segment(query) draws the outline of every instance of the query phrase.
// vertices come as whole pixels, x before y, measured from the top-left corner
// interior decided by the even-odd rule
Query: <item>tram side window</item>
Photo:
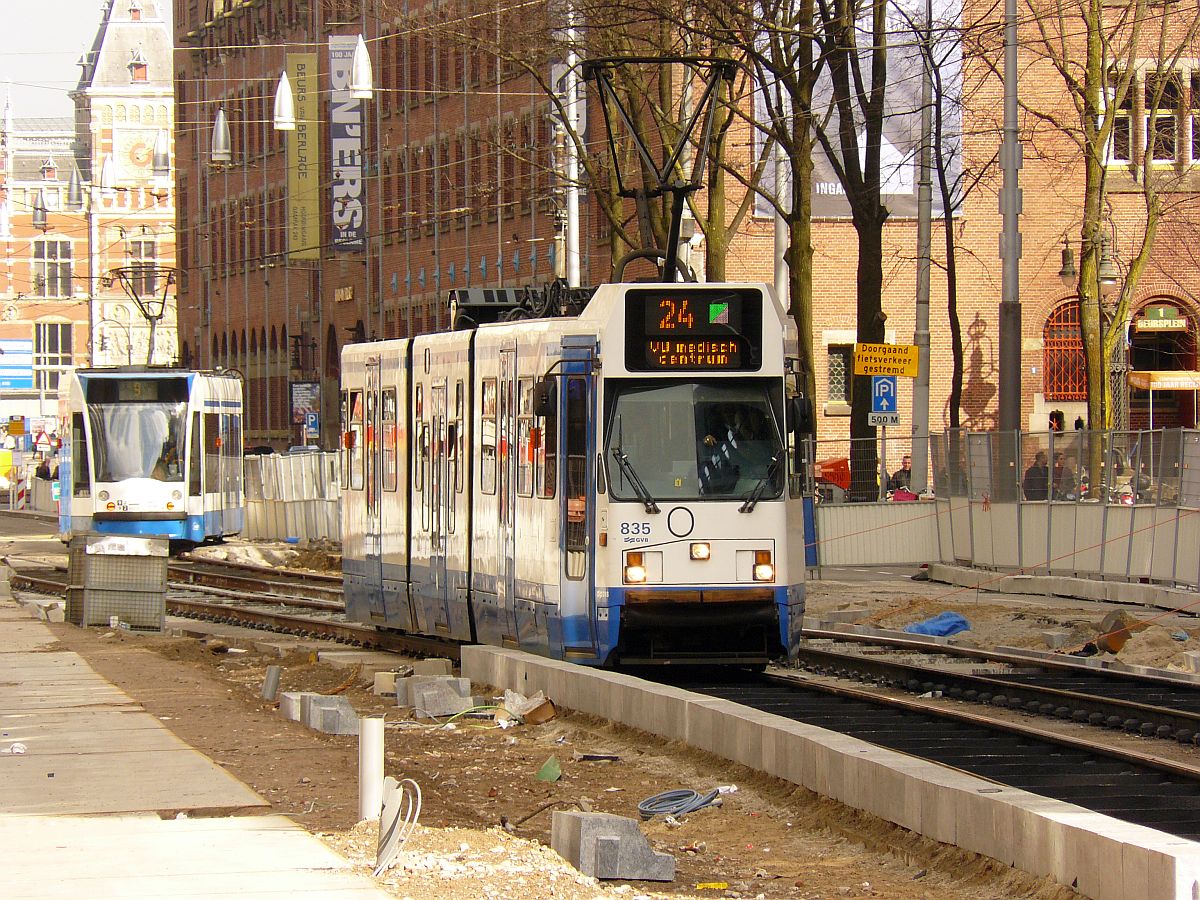
[[[465,437],[463,428],[464,398],[464,383],[460,380],[455,383],[454,408],[451,441],[451,452],[453,456],[454,489],[456,493],[463,493],[463,466]]]
[[[517,492],[522,496],[530,497],[533,493],[533,463],[536,437],[533,433],[533,378],[521,378],[518,385],[517,434],[518,447],[517,472]]]
[[[86,432],[82,413],[74,413],[72,417],[72,464],[73,496],[84,497],[90,496],[91,488],[90,470]]]
[[[586,381],[580,377],[569,377],[566,386],[566,459],[567,465],[565,491],[566,526],[565,543],[567,554],[567,577],[573,580],[582,579],[586,573],[586,508],[587,408]]]
[[[382,396],[382,430],[383,490],[388,491],[396,491],[398,482],[397,454],[397,393],[395,388],[385,389]]]
[[[378,408],[378,396],[376,391],[368,390],[365,394],[365,446],[362,453],[365,472],[365,484],[367,496],[367,506],[373,512],[378,512],[378,484],[376,471],[378,464],[378,448],[376,442],[377,437],[375,432]]]
[[[213,413],[204,413],[204,470],[205,490],[209,493],[217,493],[221,491],[222,487],[220,479],[220,458],[221,448],[220,415]]]
[[[414,491],[424,491],[424,475],[428,444],[427,430],[423,418],[423,385],[417,385],[415,394],[414,409],[414,426],[417,439],[416,451],[413,462],[414,468]]]
[[[548,404],[549,408],[548,415],[541,419],[541,446],[538,451],[538,458],[542,464],[539,495],[544,498],[553,498],[556,492],[558,424],[557,407],[557,379],[550,381],[552,393]]]
[[[340,410],[340,434],[344,436],[349,433],[349,392],[343,391],[341,395]],[[344,486],[349,484],[348,469],[348,460],[349,452],[344,439],[340,443],[339,461],[340,469],[340,484]]]
[[[362,490],[364,486],[363,461],[363,392],[359,390],[351,390],[349,394],[349,425],[350,445],[347,451],[347,464],[349,471],[349,482],[351,490]]]
[[[188,457],[189,495],[198,497],[202,492],[202,471],[201,418],[200,412],[194,412],[192,418]]]
[[[228,435],[223,447],[224,454],[230,463],[226,468],[229,481],[227,488],[231,493],[241,491],[243,472],[241,462],[241,453],[243,442],[241,427],[241,415],[231,413],[228,417]]]
[[[496,494],[497,410],[497,380],[492,378],[482,380],[481,399],[481,449],[480,472],[480,490],[486,494]]]

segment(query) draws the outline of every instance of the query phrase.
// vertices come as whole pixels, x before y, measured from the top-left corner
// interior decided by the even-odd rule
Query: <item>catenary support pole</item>
[[[932,196],[931,186],[932,124],[932,2],[926,0],[926,19],[923,40],[923,54],[920,126],[921,132],[918,184],[918,251],[914,343],[918,347],[919,367],[913,390],[912,435],[911,452],[912,462],[910,490],[919,495],[928,487],[930,356],[930,333],[929,328]]]

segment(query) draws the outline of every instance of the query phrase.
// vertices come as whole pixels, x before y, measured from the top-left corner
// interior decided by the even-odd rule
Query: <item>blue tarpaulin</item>
[[[936,636],[947,636],[970,630],[970,623],[961,615],[954,612],[942,612],[926,620],[912,623],[904,628],[904,632],[909,633]]]

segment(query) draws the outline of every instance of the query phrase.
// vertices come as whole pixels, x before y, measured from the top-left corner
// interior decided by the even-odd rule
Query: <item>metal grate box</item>
[[[66,620],[79,626],[108,625],[114,617],[127,627],[139,630],[162,631],[165,618],[165,599],[169,543],[166,539],[129,536],[86,534],[72,538],[69,550],[69,582],[66,613]]]

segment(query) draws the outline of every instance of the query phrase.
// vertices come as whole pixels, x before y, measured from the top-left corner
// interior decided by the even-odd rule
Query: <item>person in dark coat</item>
[[[1023,492],[1026,500],[1035,501],[1043,501],[1047,499],[1049,492],[1049,468],[1047,462],[1047,453],[1040,449],[1035,455],[1034,463],[1026,470],[1022,483]]]
[[[888,486],[888,490],[892,492],[903,489],[904,490],[910,490],[912,472],[911,467],[912,463],[911,456],[906,454],[902,459],[901,468],[894,472],[890,477]]]

